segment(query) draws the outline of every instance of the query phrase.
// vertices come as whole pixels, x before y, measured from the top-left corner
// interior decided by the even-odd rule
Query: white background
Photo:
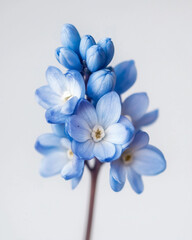
[[[93,1],[37,0],[29,1],[19,0],[15,1],[1,0],[0,5],[0,116],[1,121],[0,128],[0,239],[5,240],[54,240],[58,239],[73,240],[83,239],[86,220],[86,210],[88,203],[89,181],[89,174],[86,170],[83,179],[75,191],[70,190],[70,183],[65,181],[59,176],[47,179],[40,177],[38,171],[41,156],[35,151],[33,146],[38,135],[50,131],[50,127],[44,119],[44,111],[36,102],[34,96],[35,89],[46,83],[44,72],[49,65],[53,65],[63,68],[57,62],[54,56],[54,51],[60,44],[60,31],[63,23],[73,23],[78,29],[81,35],[92,34],[96,40],[110,36],[114,42],[116,53],[112,63],[114,65],[123,60],[134,59],[138,70],[138,78],[136,83],[126,95],[139,91],[146,91],[150,98],[150,110],[158,107],[160,111],[160,116],[157,123],[146,129],[150,135],[150,143],[156,146],[162,150],[167,160],[167,170],[159,176],[144,178],[145,189],[143,195],[136,195],[131,189],[128,182],[121,193],[114,193],[110,188],[108,180],[109,176],[109,169],[107,165],[102,168],[99,180],[92,240],[142,240],[192,240],[192,116],[191,112],[192,94],[192,2],[184,0],[173,0]]]

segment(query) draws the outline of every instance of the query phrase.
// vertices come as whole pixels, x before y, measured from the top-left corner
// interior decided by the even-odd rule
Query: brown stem
[[[87,225],[86,235],[85,240],[90,240],[92,224],[93,216],[94,205],[95,199],[96,188],[97,180],[98,175],[101,164],[96,158],[94,168],[90,170],[91,176],[91,183],[90,196],[89,209]]]

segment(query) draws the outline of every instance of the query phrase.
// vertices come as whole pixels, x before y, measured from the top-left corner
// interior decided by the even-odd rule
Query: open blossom
[[[35,145],[36,150],[44,156],[41,162],[40,168],[40,172],[41,176],[46,177],[50,177],[59,174],[64,178],[67,180],[72,179],[72,188],[75,188],[81,179],[83,173],[84,167],[84,161],[76,156],[72,151],[71,148],[71,141],[67,138],[65,136],[64,131],[62,131],[59,136],[55,133],[50,133],[44,134],[38,137],[38,138]]]
[[[149,137],[147,133],[140,131],[138,131],[135,136],[133,141],[128,147],[122,154],[119,159],[116,160],[111,163],[110,178],[110,184],[113,190],[117,192],[121,190],[123,187],[127,178],[131,186],[136,193],[142,193],[144,188],[142,179],[142,175],[149,176],[157,175],[166,169],[166,163],[164,157],[160,150],[155,147],[148,144],[149,140]]]
[[[55,67],[50,67],[47,69],[46,76],[48,84],[49,85],[43,86],[36,90],[36,96],[38,101],[41,106],[47,109],[46,114],[46,118],[48,122],[53,123],[63,123],[69,116],[73,114],[75,108],[77,103],[80,98],[84,98],[85,92],[85,87],[83,79],[80,73],[74,70],[69,71],[64,75],[60,70]]]
[[[95,157],[102,162],[111,161],[117,158],[117,151],[119,156],[122,150],[122,146],[130,141],[133,135],[134,129],[132,125],[129,121],[123,123],[119,122],[121,113],[121,105],[120,100],[118,94],[114,92],[111,92],[101,97],[97,104],[95,109],[93,105],[86,100],[82,100],[78,105],[76,113],[71,117],[69,122],[68,131],[73,140],[72,143],[72,149],[77,156],[87,160],[91,159]]]

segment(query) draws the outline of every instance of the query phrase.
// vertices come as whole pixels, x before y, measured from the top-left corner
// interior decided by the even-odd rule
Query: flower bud
[[[81,71],[82,69],[82,65],[78,56],[75,52],[67,48],[61,47],[59,48],[57,48],[55,53],[56,55],[56,59],[57,57],[58,62],[68,69],[74,69],[78,71]]]
[[[114,72],[109,70],[110,69],[104,69],[100,70],[91,74],[88,82],[87,89],[87,95],[95,101],[99,100],[102,96],[111,91],[114,89],[116,80],[116,77]]]
[[[114,53],[114,47],[113,43],[110,38],[103,38],[105,39],[101,39],[97,44],[102,47],[104,51],[106,56],[105,67],[110,63],[113,57]]]
[[[137,72],[134,61],[132,60],[128,61],[125,61],[117,65],[114,69],[116,76],[116,82],[115,91],[119,94],[121,94],[127,90],[135,83],[137,75]]]
[[[61,32],[61,42],[63,46],[64,47],[68,48],[72,50],[78,54],[79,52],[80,36],[76,28],[71,24],[64,24]]]
[[[86,58],[86,53],[88,49],[92,46],[96,44],[94,38],[90,35],[86,35],[82,37],[80,42],[79,51],[82,58],[84,61]]]
[[[103,67],[104,64],[106,60],[105,53],[103,49],[98,45],[94,45],[90,47],[87,51],[86,58],[86,62],[88,69],[92,72],[94,72],[98,70]]]

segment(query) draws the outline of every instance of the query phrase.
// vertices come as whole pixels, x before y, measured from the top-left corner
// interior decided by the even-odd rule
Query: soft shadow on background
[[[109,165],[103,167],[99,180],[98,187],[94,226],[92,236],[93,240],[119,239],[144,240],[192,240],[192,217],[192,115],[191,111],[192,93],[192,2],[184,0],[141,1],[70,1],[62,0],[47,1],[36,0],[30,1],[20,0],[16,1],[0,0],[0,27],[1,31],[0,44],[0,105],[1,113],[0,136],[1,153],[0,164],[0,240],[50,240],[57,239],[78,240],[82,239],[85,227],[89,188],[89,175],[86,170],[80,185],[74,192],[70,188],[70,182],[66,182],[59,176],[47,179],[40,177],[38,171],[41,156],[34,149],[34,143],[38,135],[51,131],[44,118],[44,110],[35,102],[34,93],[35,89],[46,83],[45,76],[46,69],[50,64],[64,69],[57,62],[54,56],[54,51],[60,44],[60,31],[63,23],[73,23],[82,35],[91,34],[98,40],[104,37],[111,37],[115,45],[115,56],[112,63],[114,65],[123,60],[134,59],[138,70],[138,78],[136,83],[129,91],[129,95],[134,92],[146,91],[150,98],[150,110],[158,107],[160,111],[160,116],[157,123],[146,129],[150,136],[150,143],[156,146],[162,150],[167,160],[167,170],[162,174],[156,177],[144,178],[145,189],[143,194],[138,196],[131,189],[128,182],[121,193],[114,193],[109,187]]]

